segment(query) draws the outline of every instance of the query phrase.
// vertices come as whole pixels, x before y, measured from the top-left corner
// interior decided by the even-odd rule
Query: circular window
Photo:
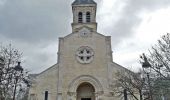
[[[81,47],[77,50],[76,57],[79,62],[83,64],[87,64],[91,62],[92,62],[92,61],[94,57],[94,52],[93,51],[90,47],[84,46],[82,47]]]

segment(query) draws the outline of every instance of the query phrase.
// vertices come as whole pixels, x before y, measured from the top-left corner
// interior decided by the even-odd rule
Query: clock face
[[[94,58],[94,52],[90,47],[86,46],[83,46],[79,48],[76,53],[76,57],[78,61],[79,62],[83,64],[87,64],[92,62]]]
[[[82,32],[81,35],[83,37],[88,37],[88,33],[86,32]]]
[[[79,31],[81,37],[90,37],[91,35],[90,29],[89,31],[87,28],[84,28]]]

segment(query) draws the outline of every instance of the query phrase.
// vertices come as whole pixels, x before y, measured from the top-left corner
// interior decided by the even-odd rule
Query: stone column
[[[59,38],[59,46],[58,59],[58,64],[59,62],[58,67],[58,75],[57,79],[58,77],[57,86],[57,100],[62,100],[62,86],[63,72],[62,74],[63,71],[63,67],[62,69],[63,63],[62,65],[63,61],[62,58],[63,60],[62,50],[64,43],[64,39],[63,38]]]
[[[57,98],[57,100],[62,100],[62,93],[58,93]]]
[[[86,23],[86,13],[83,13],[83,23]]]
[[[102,100],[102,96],[104,92],[103,91],[99,91],[95,93],[95,100]]]
[[[99,100],[99,96],[98,95],[100,94],[96,93],[95,94],[95,100]]]

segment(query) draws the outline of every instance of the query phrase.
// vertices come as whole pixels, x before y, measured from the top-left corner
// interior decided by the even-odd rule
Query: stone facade
[[[59,39],[58,62],[54,65],[36,76],[32,80],[32,85],[29,92],[29,100],[120,100],[112,94],[113,92],[111,87],[115,81],[115,73],[119,70],[126,70],[123,67],[115,63],[112,58],[111,41],[111,36],[105,36],[97,32],[96,13],[96,4],[86,4],[76,5],[72,4],[73,8],[73,21],[72,26],[73,30],[72,33],[66,36]],[[77,20],[79,19],[78,12],[83,12],[83,22],[79,23]],[[86,17],[85,12],[90,11],[90,22],[86,23]]]

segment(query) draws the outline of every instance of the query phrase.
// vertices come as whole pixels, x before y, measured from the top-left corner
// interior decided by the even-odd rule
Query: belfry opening
[[[95,88],[93,87],[94,86],[89,83],[83,83],[79,85],[77,89],[77,100],[95,100]]]

